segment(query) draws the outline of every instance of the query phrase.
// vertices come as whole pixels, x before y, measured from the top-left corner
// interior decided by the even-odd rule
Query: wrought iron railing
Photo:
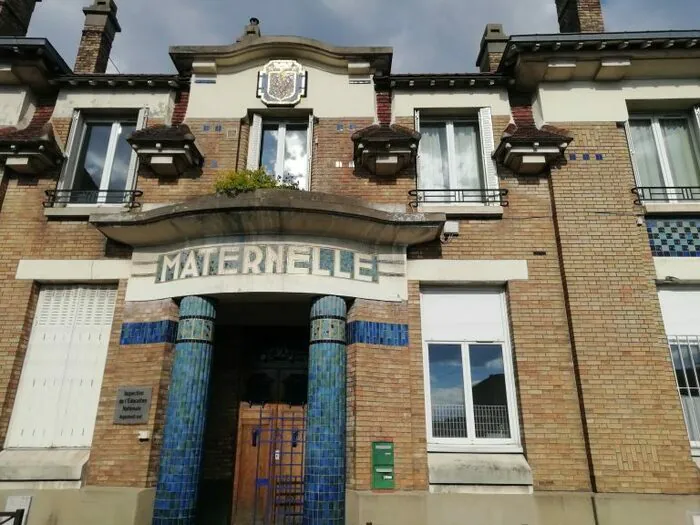
[[[24,514],[24,509],[20,509],[10,512],[0,512],[0,525],[21,525],[23,520]]]
[[[56,189],[46,191],[47,200],[42,204],[46,207],[87,204],[120,204],[130,208],[135,208],[141,205],[135,200],[143,195],[142,190],[82,190]]]
[[[669,187],[660,186],[658,187],[636,187],[631,190],[637,197],[634,203],[640,204],[646,201],[700,201],[700,187],[683,186]]]
[[[408,191],[411,198],[410,205],[415,208],[422,204],[478,204],[498,206],[507,206],[508,202],[505,197],[509,194],[507,189],[466,189],[459,188],[455,189],[416,189]]]

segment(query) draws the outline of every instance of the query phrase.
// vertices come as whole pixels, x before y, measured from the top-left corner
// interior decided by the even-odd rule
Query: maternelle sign
[[[201,294],[263,292],[327,294],[391,301],[405,300],[407,296],[405,248],[360,245],[356,243],[330,242],[326,240],[294,241],[278,238],[238,242],[227,240],[208,244],[173,247],[162,251],[144,250],[134,252],[132,275],[127,292],[127,301],[150,300]]]

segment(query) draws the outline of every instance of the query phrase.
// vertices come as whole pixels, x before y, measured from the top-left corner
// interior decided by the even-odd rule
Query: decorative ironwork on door
[[[267,411],[261,406],[259,422],[254,428],[250,437],[252,446],[257,450],[257,463],[255,485],[255,499],[253,523],[265,525],[301,525],[303,514],[303,476],[305,433],[305,407],[278,405],[276,413]]]

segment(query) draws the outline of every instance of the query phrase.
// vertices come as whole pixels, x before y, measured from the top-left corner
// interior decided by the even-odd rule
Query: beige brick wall
[[[585,410],[591,457],[597,490],[603,492],[696,493],[700,487],[697,468],[690,458],[688,435],[685,428],[660,312],[655,282],[655,272],[645,227],[637,223],[639,213],[630,191],[634,183],[624,129],[613,123],[592,123],[587,125],[557,124],[569,129],[575,138],[571,150],[579,158],[551,175],[552,194],[561,246],[561,261],[568,299],[568,306]],[[582,160],[582,153],[590,153],[592,161]],[[595,160],[595,153],[603,154],[603,160]]]

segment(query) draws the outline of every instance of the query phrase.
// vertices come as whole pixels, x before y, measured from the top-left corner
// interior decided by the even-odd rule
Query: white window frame
[[[66,190],[73,190],[80,154],[86,138],[87,125],[91,123],[112,123],[112,128],[105,158],[105,163],[99,191],[108,190],[121,123],[124,119],[119,117],[117,113],[113,116],[95,113],[93,117],[92,111],[86,115],[84,110],[74,110],[71,128],[67,144],[66,155],[68,159],[61,175],[59,189]],[[132,149],[125,188],[125,191],[133,190],[136,184],[138,168],[138,156]],[[121,207],[126,203],[106,203],[106,195],[98,195],[97,201],[93,203],[74,203],[68,202],[64,205],[72,207],[98,206]],[[142,129],[147,125],[148,113],[148,108],[140,108],[136,121],[136,130]],[[135,111],[136,109],[119,110],[120,115]],[[104,174],[109,172],[110,176],[105,178]]]
[[[296,125],[303,124],[303,119],[285,118],[264,118],[259,114],[253,114],[251,122],[249,136],[249,144],[247,162],[247,169],[255,170],[261,167],[262,145],[263,127],[270,124],[278,126],[278,138],[276,166],[284,166],[285,146],[285,141],[278,139],[286,133],[286,126],[289,124]],[[309,114],[307,124],[307,163],[306,188],[300,185],[299,189],[307,191],[311,190],[313,141],[314,129],[314,115]],[[279,178],[284,176],[284,173],[274,175]]]
[[[663,188],[677,187],[672,178],[672,168],[664,144],[660,121],[664,119],[684,119],[688,121],[693,151],[697,162],[700,166],[700,108],[693,108],[695,119],[686,112],[635,113],[630,115],[625,127],[635,180],[636,186],[643,187],[636,162],[636,148],[631,133],[629,123],[638,120],[651,121],[651,127],[664,185]],[[667,201],[673,203],[680,202],[669,194]]]
[[[690,439],[690,432],[691,422],[687,419],[694,416],[693,412],[687,415],[683,406],[681,388],[675,375],[675,364],[673,363],[671,347],[673,344],[680,345],[684,344],[700,345],[700,335],[687,336],[673,335],[667,335],[669,350],[669,354],[671,357],[671,365],[673,369],[676,388],[688,435],[693,456],[700,456],[700,440],[694,440]],[[700,378],[693,367],[696,380],[700,385]],[[693,421],[696,428],[700,426],[700,421]],[[684,375],[688,367],[684,367]],[[682,353],[679,357],[683,360]]]
[[[509,327],[505,293],[500,292],[502,319],[505,337],[501,340],[476,340],[468,339],[456,340],[423,338],[423,360],[427,446],[429,452],[482,452],[486,453],[511,452],[522,452],[520,437],[519,417],[516,393],[512,353],[509,334]],[[476,438],[474,412],[471,388],[471,373],[469,353],[469,345],[490,345],[501,345],[503,358],[508,412],[508,418],[511,435],[510,439],[484,438]],[[429,344],[460,345],[462,353],[463,381],[465,392],[465,407],[467,415],[467,438],[434,438],[432,432],[432,409],[430,385]],[[438,288],[430,288],[431,293],[440,292],[454,292],[456,289]],[[465,289],[465,294],[470,291]]]

